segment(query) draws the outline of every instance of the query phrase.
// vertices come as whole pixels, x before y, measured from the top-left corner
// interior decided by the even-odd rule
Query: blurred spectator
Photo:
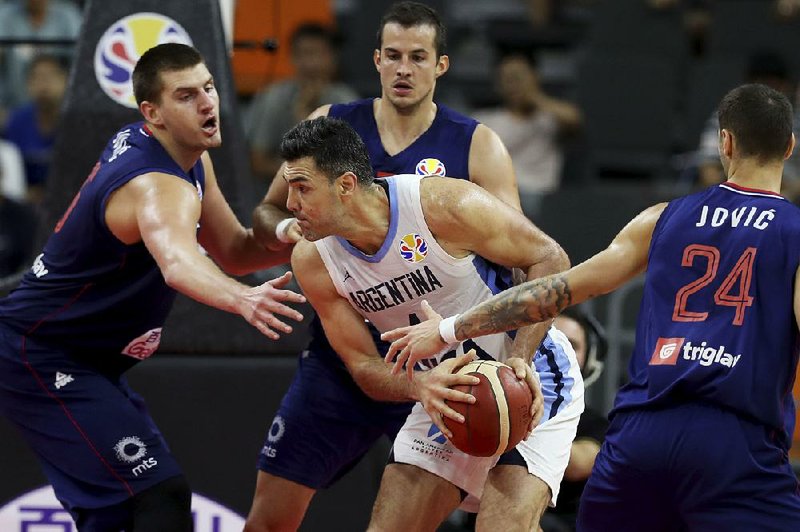
[[[515,53],[507,55],[499,62],[496,73],[497,89],[502,101],[502,106],[495,109],[474,112],[475,118],[495,131],[508,149],[514,165],[520,193],[544,193],[559,188],[563,163],[563,155],[561,143],[565,134],[576,131],[582,125],[582,114],[578,107],[572,103],[549,96],[542,90],[533,61],[528,54]]]
[[[6,180],[9,176],[5,172],[20,162],[14,155],[14,148],[6,146],[0,141],[0,279],[20,271],[32,261],[35,241],[36,227],[36,218],[34,209],[30,205],[6,195]]]
[[[291,59],[296,71],[295,78],[275,83],[257,94],[251,105],[247,131],[254,177],[263,182],[270,182],[282,163],[277,153],[282,135],[321,105],[347,102],[357,99],[358,95],[346,85],[335,81],[338,64],[337,54],[338,46],[337,38],[332,30],[315,22],[298,26],[291,39]]]
[[[27,187],[23,162],[21,154],[18,148],[13,143],[0,139],[0,195],[23,202],[26,199]]]
[[[22,154],[24,162],[29,199],[34,203],[39,203],[48,173],[56,131],[59,121],[62,102],[66,89],[68,71],[61,58],[49,55],[40,55],[32,60],[28,74],[27,83],[30,102],[12,110],[2,136],[17,146]]]
[[[82,20],[82,15],[74,3],[63,0],[18,0],[0,4],[0,38],[33,39],[72,39],[78,36]],[[27,98],[26,76],[31,60],[37,55],[43,53],[70,56],[73,46],[50,46],[26,44],[0,48],[0,107],[7,109],[22,104]]]
[[[542,529],[546,532],[574,532],[579,501],[585,484],[591,471],[608,427],[608,422],[605,416],[596,411],[588,403],[578,425],[576,436],[572,443],[570,459],[562,481],[556,508],[549,508],[541,522]],[[555,319],[554,326],[564,334],[573,346],[584,380],[584,384],[587,388],[598,379],[602,371],[607,345],[603,329],[594,318],[575,307],[567,309]]]
[[[745,78],[747,83],[760,83],[768,86],[786,95],[792,102],[795,97],[796,84],[790,75],[788,66],[784,58],[778,53],[766,50],[756,52],[749,58]],[[718,152],[719,124],[715,110],[706,124],[702,133],[698,150],[698,185],[702,188],[716,184],[725,180]],[[800,197],[800,157],[796,153],[785,163],[782,193],[794,202]],[[800,122],[796,113],[795,118],[795,135],[800,135]]]
[[[792,18],[797,17],[800,13],[800,0],[776,0],[775,2],[778,15],[783,18]]]

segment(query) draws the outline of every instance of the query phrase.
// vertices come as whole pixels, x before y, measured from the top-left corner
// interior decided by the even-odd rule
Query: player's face
[[[424,101],[432,101],[436,79],[446,71],[449,65],[449,59],[444,55],[437,58],[434,44],[436,29],[430,25],[422,25],[406,28],[396,23],[389,23],[384,26],[382,37],[382,49],[375,51],[374,60],[381,79],[382,96],[399,109],[414,108]]]
[[[215,87],[213,78],[204,63],[184,70],[161,72],[161,80],[163,85],[160,104],[156,105],[157,125],[162,126],[170,135],[176,143],[190,149],[208,149],[221,145],[221,137],[219,117],[219,97]]]
[[[554,321],[554,326],[562,332],[570,342],[575,352],[579,367],[583,368],[586,358],[587,342],[585,332],[580,324],[572,318],[565,316],[558,316]]]
[[[340,207],[335,192],[335,186],[317,167],[312,158],[306,157],[285,164],[284,177],[289,186],[286,208],[296,217],[300,229],[305,239],[311,241],[315,241],[335,233],[336,225],[335,220],[339,219]]]

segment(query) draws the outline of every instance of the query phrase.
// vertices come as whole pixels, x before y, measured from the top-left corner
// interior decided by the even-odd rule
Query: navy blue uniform
[[[37,454],[59,500],[68,508],[100,508],[118,503],[181,472],[139,397],[128,388],[122,373],[157,350],[164,321],[176,295],[165,283],[160,270],[143,243],[125,245],[112,234],[105,222],[105,207],[111,194],[137,176],[151,172],[167,173],[192,184],[201,198],[206,178],[200,161],[186,174],[139,122],[122,128],[112,139],[18,288],[0,302],[0,410],[17,426]]]
[[[414,403],[384,403],[371,400],[355,383],[340,358],[329,344],[319,320],[315,317],[311,326],[312,339],[308,349],[301,354],[297,371],[268,432],[258,463],[259,469],[315,489],[326,488],[351,469],[383,434],[393,439],[405,421]],[[383,147],[373,113],[373,99],[366,99],[350,103],[332,105],[328,115],[348,122],[366,143],[372,165],[378,177],[399,174],[439,175],[469,179],[468,162],[472,136],[478,123],[439,104],[432,125],[407,148],[395,155],[389,155]],[[380,340],[377,330],[371,327],[379,353],[388,351],[388,344]]]
[[[793,308],[795,279],[800,263],[800,210],[780,196],[726,183],[670,203],[662,213],[653,233],[629,381],[619,392],[611,417],[610,428],[581,501],[579,528],[588,530],[800,530],[800,500],[797,481],[787,460],[795,409],[791,394],[798,358],[798,330]]]

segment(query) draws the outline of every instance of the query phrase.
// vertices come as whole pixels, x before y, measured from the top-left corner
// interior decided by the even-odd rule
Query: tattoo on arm
[[[456,320],[455,327],[456,337],[460,340],[516,329],[528,325],[552,319],[572,303],[572,294],[564,274],[556,274],[524,283],[499,294],[464,313]]]

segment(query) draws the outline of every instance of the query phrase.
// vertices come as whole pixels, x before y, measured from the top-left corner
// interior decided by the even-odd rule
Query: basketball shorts
[[[301,354],[297,370],[289,389],[284,396],[268,430],[265,441],[258,458],[258,469],[268,473],[314,489],[327,488],[352,469],[379,439],[385,435],[393,439],[405,421],[414,403],[385,403],[374,401],[361,391],[332,350],[324,353],[307,350]]]
[[[540,423],[526,440],[517,445],[516,451],[523,457],[529,473],[543,480],[551,490],[551,507],[556,504],[561,481],[569,460],[571,444],[575,436],[580,415],[584,409],[584,397],[583,382],[573,349],[564,335],[552,327],[550,333],[534,357],[532,362],[540,381],[545,403],[545,413]],[[414,465],[449,481],[467,494],[461,506],[464,511],[477,512],[486,479],[490,471],[502,457],[474,457],[460,451],[454,447],[432,422],[422,405],[417,403],[396,438],[392,449],[395,462]]]
[[[74,508],[94,509],[117,504],[144,490],[181,473],[180,469],[146,409],[143,399],[129,388],[124,378],[103,375],[63,353],[23,337],[0,324],[0,412],[19,428],[24,438],[36,454],[57,497],[68,511]]]
[[[659,410],[621,412],[614,416],[582,496],[579,508],[578,529],[585,531],[641,531],[704,530],[777,531],[800,530],[800,498],[797,481],[784,450],[772,441],[767,427],[746,420],[731,412],[716,407],[690,403]]]

